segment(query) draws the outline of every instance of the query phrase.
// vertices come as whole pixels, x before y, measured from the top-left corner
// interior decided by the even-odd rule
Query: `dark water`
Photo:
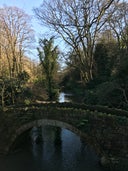
[[[38,128],[34,128],[25,134],[30,138],[25,142],[25,140],[23,144],[21,142],[19,147],[21,150],[4,157],[0,156],[0,171],[104,171],[104,169],[100,167],[99,163],[98,165],[99,160],[94,151],[88,147],[88,146],[80,137],[73,133],[65,129],[58,128],[49,126],[42,127]],[[59,100],[61,102],[67,101],[70,99],[65,99],[65,97],[63,93],[62,93]]]
[[[86,143],[81,140],[80,137],[69,131],[65,129],[62,129],[49,126],[44,126],[46,127],[37,128],[33,128],[31,131],[31,142],[27,143],[23,146],[22,150],[13,154],[3,157],[0,158],[0,171],[103,171],[103,168],[100,167],[98,163],[98,158],[94,152],[86,145]]]

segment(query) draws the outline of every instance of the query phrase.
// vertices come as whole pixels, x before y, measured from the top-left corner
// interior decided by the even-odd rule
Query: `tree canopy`
[[[53,0],[52,2],[49,0],[44,0],[42,4],[39,8],[34,9],[35,13],[41,24],[51,28],[52,29],[61,36],[66,43],[70,46],[78,57],[80,62],[79,65],[80,73],[84,84],[88,82],[93,79],[93,71],[94,59],[93,61],[94,56],[93,55],[96,41],[99,33],[104,26],[110,16],[114,13],[115,9],[115,7],[111,5],[115,2],[119,2],[117,1],[111,0],[105,1],[107,0],[80,0],[82,1],[76,0]]]

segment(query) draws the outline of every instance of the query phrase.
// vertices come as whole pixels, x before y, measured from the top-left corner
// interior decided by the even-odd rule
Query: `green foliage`
[[[77,124],[78,129],[79,128],[81,128],[86,125],[87,125],[89,121],[87,120],[89,119],[83,119],[78,123],[80,124]]]
[[[91,89],[90,91],[89,89],[85,91],[84,98],[84,103],[89,104],[96,105],[97,103],[97,98],[95,90]]]
[[[118,118],[117,116],[117,121],[120,125],[124,125],[123,126],[128,124],[128,118],[124,116],[125,117],[120,116]]]
[[[29,96],[29,98],[31,93],[30,93],[29,89],[26,88],[25,85],[29,77],[29,76],[24,70],[23,72],[19,74],[17,78],[2,78],[1,76],[0,83],[0,103],[3,109],[6,105],[10,105],[21,102],[23,98]]]
[[[103,105],[111,107],[122,108],[127,110],[128,108],[128,62],[127,53],[126,49],[121,49],[120,51],[115,49],[116,45],[114,42],[113,47],[111,43],[109,46],[107,44],[99,43],[96,48],[95,55],[95,66],[96,64],[94,79],[89,82],[85,87],[83,93],[84,98],[82,97],[80,98],[85,100],[84,101],[84,103],[88,104],[97,105]],[[74,81],[74,85],[71,86],[77,88],[77,84],[75,82],[75,78]],[[116,54],[118,54],[117,56],[116,58]],[[108,48],[111,47],[111,49]],[[81,95],[80,92],[79,95]]]
[[[21,72],[20,72],[17,77],[17,78],[21,83],[22,84],[27,82],[30,77],[28,73],[25,71]]]
[[[124,86],[124,87],[128,85],[128,53],[125,53],[123,57],[122,55],[122,61],[121,59],[120,64],[117,69],[118,69],[115,75],[115,78],[120,86]]]
[[[24,101],[25,105],[30,105],[31,101],[29,99],[25,99]]]
[[[105,82],[99,85],[96,90],[97,99],[97,103],[103,105],[105,105],[111,107],[121,107],[121,103],[123,99],[121,92],[118,88],[118,85],[113,81],[114,82],[108,81],[110,82]]]
[[[39,42],[39,48],[37,48],[38,52],[39,60],[40,58],[40,63],[42,67],[42,72],[44,73],[46,86],[49,98],[49,100],[53,100],[51,99],[55,98],[56,94],[54,89],[56,89],[56,85],[55,78],[57,74],[58,68],[58,49],[57,45],[55,48],[53,45],[54,41],[53,37],[51,38],[49,39],[51,40],[43,39],[44,40],[40,39]]]
[[[95,64],[95,68],[94,79],[95,77],[101,80],[102,82],[108,80],[111,76],[113,73],[113,72],[115,69],[117,61],[118,48],[117,41],[116,43],[113,37],[111,37],[111,39],[107,41],[106,39],[101,38],[100,42],[96,44],[94,55]]]
[[[96,72],[98,78],[99,77],[103,77],[101,78],[105,77],[109,77],[111,72],[111,68],[109,67],[109,63],[107,55],[107,48],[104,43],[99,43],[96,45],[95,52],[94,56],[97,73]]]

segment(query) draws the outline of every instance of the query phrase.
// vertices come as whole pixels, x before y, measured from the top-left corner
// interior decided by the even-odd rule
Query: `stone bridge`
[[[114,167],[118,167],[127,163],[128,163],[128,112],[125,111],[108,109],[107,108],[90,106],[66,103],[58,103],[54,104],[46,104],[23,106],[9,108],[4,111],[0,111],[0,154],[7,154],[11,148],[18,136],[19,136],[24,132],[35,126],[50,125],[57,126],[68,129],[77,134],[85,139],[86,143],[92,147],[100,158],[103,165]]]

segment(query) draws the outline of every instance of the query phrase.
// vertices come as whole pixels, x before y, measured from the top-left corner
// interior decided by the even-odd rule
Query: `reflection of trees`
[[[31,132],[32,145],[33,155],[36,156],[40,154],[45,156],[50,159],[53,155],[55,156],[57,161],[61,160],[62,148],[61,143],[62,145],[61,136],[61,128],[53,126],[51,126],[45,125],[47,126],[35,127],[33,128]],[[60,163],[59,161],[58,163]]]
[[[62,143],[61,136],[61,128],[59,127],[55,127],[55,140],[54,141],[55,147],[60,147]]]
[[[61,166],[62,158],[62,142],[61,135],[62,129],[59,127],[54,127],[55,133],[54,145],[55,153],[54,151],[57,162],[57,165],[59,165],[59,167],[63,167]]]
[[[40,154],[42,157],[43,151],[43,146],[42,131],[42,127],[33,127],[30,133],[32,146],[32,151],[33,157],[36,159]]]
[[[84,138],[80,138],[81,146],[81,153],[82,155],[86,153],[85,152],[87,151],[87,143],[86,145],[85,140],[82,139]]]

